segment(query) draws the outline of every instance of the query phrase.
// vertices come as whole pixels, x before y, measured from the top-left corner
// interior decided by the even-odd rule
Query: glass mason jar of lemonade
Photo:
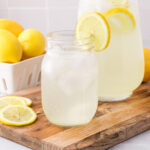
[[[97,73],[98,75],[97,63],[95,54],[89,51],[93,48],[93,45],[91,41],[92,40],[84,39],[85,43],[81,45],[79,40],[76,40],[75,36],[74,36],[73,32],[69,31],[62,31],[58,32],[52,33],[48,35],[48,50],[42,64],[42,103],[44,111],[46,115],[50,122],[57,125],[64,126],[72,126],[84,124],[88,123],[93,117],[95,115],[98,103],[98,99],[96,91],[97,87]]]
[[[95,38],[97,49],[96,48],[99,68],[98,83],[99,88],[98,89],[98,95],[100,100],[107,101],[117,101],[125,99],[129,97],[133,92],[141,83],[143,79],[144,71],[144,60],[142,42],[140,26],[139,17],[138,4],[137,0],[80,0],[78,14],[78,22],[76,31],[78,36],[80,37],[91,34]]]

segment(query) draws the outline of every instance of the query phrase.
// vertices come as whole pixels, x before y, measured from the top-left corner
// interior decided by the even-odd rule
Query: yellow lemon
[[[15,63],[20,61],[22,57],[22,49],[20,44],[18,40],[13,34],[6,30],[0,29],[0,62],[11,63]]]
[[[19,35],[19,37],[18,38],[22,46],[23,52],[23,59],[27,59],[33,57],[38,56],[44,53],[45,51],[46,40],[45,39],[43,35],[40,31],[33,29],[28,29],[24,31]]]
[[[12,33],[17,37],[19,36],[19,35],[24,29],[20,24],[15,21],[7,19],[0,19],[0,29],[4,29],[7,30]]]
[[[16,105],[12,106],[14,105],[12,105],[5,107],[2,111],[1,109],[0,116],[0,120],[3,124],[15,126],[23,126],[28,125],[34,122],[37,118],[37,116],[35,112],[30,108],[26,106]]]
[[[145,71],[144,80],[143,81],[145,82],[150,81],[150,49],[144,48],[144,52],[145,62]]]

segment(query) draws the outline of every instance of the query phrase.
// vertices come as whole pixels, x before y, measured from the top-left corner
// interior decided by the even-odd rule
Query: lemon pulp
[[[20,105],[16,106],[18,105],[12,106],[13,105],[9,106],[8,106],[1,111],[0,114],[0,120],[3,124],[17,126],[21,126],[28,125],[32,123],[36,120],[37,116],[35,112],[30,108],[26,106],[18,106]]]
[[[26,104],[24,100],[22,99],[13,99],[10,97],[6,98],[8,97],[3,97],[1,98],[0,99],[0,110],[1,110],[6,107],[10,105],[19,105],[26,106]]]
[[[7,100],[5,101],[9,100],[11,105],[11,102],[15,102],[22,101],[23,100],[26,104],[27,106],[31,106],[32,102],[32,100],[28,98],[24,97],[16,96],[3,96],[5,97],[0,97],[0,101],[3,100]]]

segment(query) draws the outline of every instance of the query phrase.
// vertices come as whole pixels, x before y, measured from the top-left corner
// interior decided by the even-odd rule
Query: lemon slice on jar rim
[[[134,30],[136,26],[136,23],[134,15],[127,9],[126,8],[122,8],[118,7],[120,8],[114,8],[109,10],[103,14],[107,19],[110,25],[112,31],[115,31],[117,33],[121,33],[129,31],[130,32]]]
[[[109,44],[110,40],[110,29],[109,25],[107,21],[103,15],[97,12],[89,12],[82,16],[77,23],[76,30],[76,38],[81,40],[81,43],[83,38],[84,40],[84,37],[90,37],[92,36],[93,41],[94,39],[94,45],[96,53],[97,52],[99,52],[107,48]]]
[[[18,126],[23,126],[28,125],[32,123],[37,119],[37,115],[36,114],[30,107],[17,105],[12,105],[8,106],[1,110],[0,115],[0,120],[3,124],[7,125]]]

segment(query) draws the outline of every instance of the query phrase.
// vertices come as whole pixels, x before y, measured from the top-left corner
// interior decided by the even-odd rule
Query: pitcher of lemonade
[[[141,83],[143,79],[144,71],[144,61],[142,41],[141,34],[139,18],[138,1],[136,0],[80,0],[78,14],[78,21],[76,29],[76,33],[77,37],[88,36],[93,36],[95,43],[95,50],[97,54],[98,66],[99,70],[98,83],[99,88],[98,89],[98,95],[100,100],[105,101],[118,101],[123,100],[131,96],[133,92]]]

